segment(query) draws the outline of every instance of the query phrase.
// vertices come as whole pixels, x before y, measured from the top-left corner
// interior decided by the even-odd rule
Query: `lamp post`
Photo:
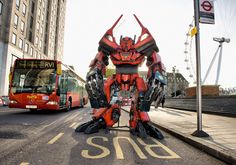
[[[174,87],[174,97],[176,97],[176,77],[175,70],[176,72],[176,67],[175,65],[172,69],[173,73],[173,77]]]

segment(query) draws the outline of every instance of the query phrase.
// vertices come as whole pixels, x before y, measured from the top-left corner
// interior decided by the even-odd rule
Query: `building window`
[[[35,51],[34,57],[37,58],[38,54],[38,53],[39,52]]]
[[[2,15],[3,8],[3,4],[0,0],[0,15]]]
[[[25,4],[23,2],[23,5],[22,12],[25,17],[26,13],[27,8]]]
[[[24,49],[25,52],[28,53],[29,44],[27,43],[26,42]]]
[[[22,20],[21,22],[21,31],[23,34],[24,30],[25,24]]]
[[[21,38],[19,41],[19,48],[22,49],[23,47],[23,40]]]
[[[17,28],[18,23],[18,19],[19,19],[18,15],[15,14],[14,17],[14,27]]]
[[[20,5],[20,0],[16,0],[16,8],[19,9]]]
[[[33,49],[34,48],[30,47],[30,55],[33,56]]]
[[[34,19],[31,15],[30,20],[30,27],[32,30],[34,22]]]
[[[12,36],[12,42],[15,46],[16,45],[16,41],[17,37],[16,34],[13,33]]]
[[[31,7],[31,13],[34,13],[35,4],[36,3],[32,2]]]

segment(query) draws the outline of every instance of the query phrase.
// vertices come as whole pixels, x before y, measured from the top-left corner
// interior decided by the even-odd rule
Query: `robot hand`
[[[160,72],[156,71],[152,85],[152,86],[154,89],[152,98],[154,99],[152,100],[154,103],[155,108],[157,108],[160,104],[164,96],[164,85],[168,84],[167,83],[166,76],[165,77],[163,73],[162,75]]]
[[[85,86],[88,93],[90,99],[91,107],[94,108],[107,107],[108,104],[107,101],[106,97],[103,90],[104,83],[102,74],[101,70],[95,68],[88,72],[87,77],[87,81]]]
[[[153,101],[155,106],[155,107],[159,105],[162,99],[161,99],[163,95],[164,91],[164,85],[166,85],[166,80],[165,76],[163,76],[160,72],[156,71],[153,75],[154,76],[150,79],[148,89],[143,98],[142,100],[141,98],[141,105],[140,107],[141,111],[148,111],[150,110],[150,106]]]

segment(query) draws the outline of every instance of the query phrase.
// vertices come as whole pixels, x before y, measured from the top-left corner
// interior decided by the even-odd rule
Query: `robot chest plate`
[[[141,55],[137,53],[127,52],[120,52],[122,53],[117,53],[112,56],[114,61],[127,62],[134,62],[138,60],[138,58],[139,60]]]
[[[128,61],[126,60],[130,61],[132,56],[132,54],[128,52],[124,52],[120,54],[121,60],[122,61]]]

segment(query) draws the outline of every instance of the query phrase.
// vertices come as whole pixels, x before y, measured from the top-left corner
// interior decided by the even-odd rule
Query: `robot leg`
[[[104,129],[108,127],[112,127],[113,125],[119,121],[120,116],[121,112],[120,111],[120,107],[118,104],[114,104],[108,108],[104,108],[94,109],[93,112],[92,120],[81,125],[77,127],[75,131],[78,132],[83,132],[86,134],[90,134],[95,133],[99,131],[99,129],[103,128]]]
[[[130,112],[130,118],[129,122],[130,126],[130,132],[135,135],[137,135],[141,138],[146,138],[147,136],[148,135],[157,139],[163,139],[164,137],[160,131],[156,128],[150,124],[150,120],[149,116],[147,112],[141,111],[138,109],[135,108],[137,107],[133,104],[131,107]]]
[[[78,132],[84,132],[85,134],[89,134],[97,132],[102,128],[112,127],[115,123],[119,121],[120,114],[120,106],[116,103],[112,105],[108,104],[108,106],[104,107],[101,106],[93,109],[93,113],[92,120],[81,125],[77,127],[75,131]],[[111,103],[111,89],[115,91],[115,87],[112,85],[115,85],[115,80],[111,77],[112,78],[108,78],[104,84],[104,90],[106,94],[106,101],[107,103]]]
[[[143,110],[143,108],[147,108],[145,109],[149,111],[150,107],[150,104],[142,104],[145,103],[144,99],[145,93],[147,90],[148,89],[144,88],[145,84],[142,78],[137,78],[136,81],[136,85],[138,92],[138,96],[134,97],[137,99],[132,102],[132,103],[130,111],[130,119],[129,123],[130,125],[130,129],[131,133],[136,134],[140,137],[142,138],[146,138],[148,134],[149,135],[155,138],[159,139],[163,139],[164,137],[160,131],[156,128],[150,124],[150,119],[148,114],[147,111]]]

